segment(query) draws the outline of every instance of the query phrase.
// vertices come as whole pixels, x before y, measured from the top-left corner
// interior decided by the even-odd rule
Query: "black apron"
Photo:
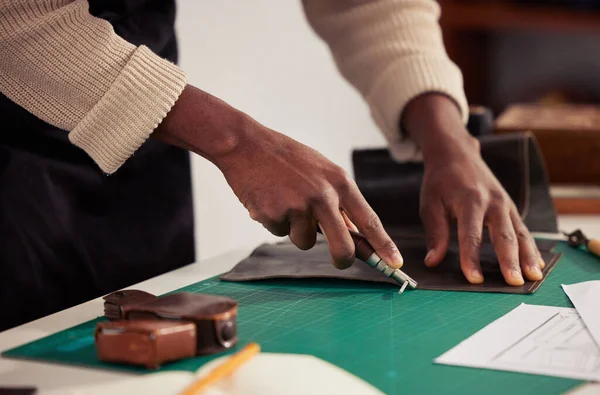
[[[193,262],[194,258],[193,214],[189,152],[150,139],[113,175],[105,175],[86,153],[69,142],[66,131],[58,129],[40,120],[0,94],[0,331],[69,307]],[[144,44],[164,58],[177,62],[177,47],[174,27],[175,1],[153,0],[89,0],[92,15],[108,20],[121,37],[136,45]]]

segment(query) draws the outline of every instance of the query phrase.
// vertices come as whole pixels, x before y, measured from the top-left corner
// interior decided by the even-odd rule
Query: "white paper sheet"
[[[556,376],[568,378],[600,381],[600,349],[595,342],[575,309],[521,304],[509,313],[490,324],[436,359],[435,363]]]
[[[600,281],[589,281],[570,285],[562,285],[563,289],[569,298],[582,319],[598,347],[600,347]]]
[[[600,383],[585,383],[576,387],[564,394],[565,395],[599,395],[600,393]]]
[[[234,374],[223,379],[202,393],[206,395],[302,395],[306,394],[323,395],[341,394],[350,395],[384,395],[381,391],[361,379],[338,367],[314,356],[295,354],[260,353],[241,366]],[[152,374],[119,380],[112,382],[72,388],[65,388],[39,393],[43,395],[173,395],[180,394],[194,379],[194,374],[190,372],[178,372],[172,371]],[[224,362],[227,357],[221,357],[206,364],[196,373],[198,377],[207,374],[213,368]]]

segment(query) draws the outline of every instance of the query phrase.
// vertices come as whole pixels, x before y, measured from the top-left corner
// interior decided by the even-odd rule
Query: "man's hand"
[[[353,264],[355,256],[354,244],[348,230],[354,223],[388,265],[397,269],[404,263],[397,247],[385,231],[379,219],[359,191],[357,186],[345,172],[316,151],[262,125],[216,98],[189,85],[153,136],[161,140],[193,151],[212,161],[223,173],[227,181],[252,218],[260,223],[272,233],[278,236],[289,236],[293,243],[301,249],[311,249],[316,241],[316,232],[319,225],[328,242],[333,264],[340,269],[346,268]]]
[[[504,189],[481,158],[477,141],[469,135],[462,123],[458,109],[451,100],[441,95],[429,94],[414,99],[405,110],[403,119],[404,127],[421,148],[424,157],[425,171],[421,194],[421,215],[428,238],[428,253],[425,260],[427,266],[436,266],[442,261],[447,251],[450,237],[450,219],[457,219],[461,267],[466,279],[472,283],[480,283],[484,281],[479,260],[483,226],[488,228],[506,282],[511,285],[523,285],[523,275],[530,280],[540,280],[544,263],[532,237],[522,221],[514,204]]]

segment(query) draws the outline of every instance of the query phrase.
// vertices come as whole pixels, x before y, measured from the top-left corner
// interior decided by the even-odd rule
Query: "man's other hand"
[[[403,120],[405,128],[421,148],[424,159],[425,171],[421,193],[421,216],[427,235],[428,252],[424,263],[431,267],[438,265],[445,257],[449,244],[451,219],[457,220],[461,268],[468,281],[475,284],[484,282],[479,259],[483,227],[487,227],[505,280],[508,284],[518,286],[524,283],[524,277],[530,280],[541,280],[544,263],[532,237],[522,220],[513,202],[481,157],[478,141],[470,136],[462,123],[458,109],[451,100],[442,95],[428,94],[415,99],[407,106]]]

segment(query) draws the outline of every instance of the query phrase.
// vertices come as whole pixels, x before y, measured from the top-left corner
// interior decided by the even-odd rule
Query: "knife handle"
[[[599,257],[600,257],[600,239],[590,239],[588,242],[587,247],[588,251],[594,254]]]
[[[365,261],[370,258],[373,253],[375,253],[374,249],[363,235],[357,232],[348,229],[355,246],[355,257],[361,261]],[[320,228],[317,225],[317,232],[323,234]]]
[[[350,230],[349,232],[355,245],[355,254],[356,258],[361,259],[359,260],[365,261],[375,253],[374,249],[363,235],[354,231]]]

